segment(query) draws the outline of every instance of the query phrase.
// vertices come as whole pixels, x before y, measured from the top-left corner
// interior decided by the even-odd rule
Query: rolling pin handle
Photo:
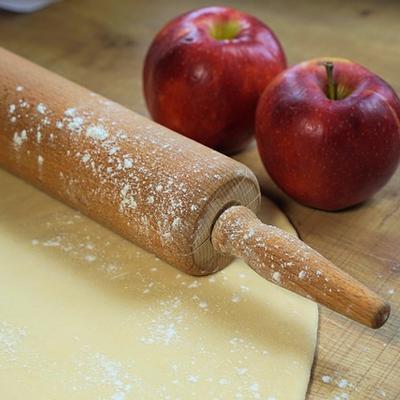
[[[214,249],[223,254],[229,254],[244,259],[253,270],[268,280],[298,294],[311,299],[353,320],[372,328],[379,328],[386,322],[390,313],[390,305],[371,290],[343,271],[297,238],[273,226],[263,224],[250,209],[242,206],[232,206],[223,212],[214,224],[211,238]]]

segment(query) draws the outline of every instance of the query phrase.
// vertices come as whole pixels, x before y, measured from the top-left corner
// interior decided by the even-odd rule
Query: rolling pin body
[[[0,165],[30,183],[62,201],[188,273],[197,275],[208,274],[226,266],[232,258],[216,252],[211,245],[210,234],[214,221],[227,204],[242,204],[256,210],[259,200],[259,188],[256,178],[247,167],[217,152],[184,137],[92,92],[7,51],[0,48]]]

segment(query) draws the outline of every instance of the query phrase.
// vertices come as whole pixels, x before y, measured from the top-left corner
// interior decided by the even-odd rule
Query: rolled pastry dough
[[[149,399],[247,399],[289,400],[304,399],[309,379],[316,341],[318,313],[316,305],[269,283],[258,276],[241,261],[236,261],[224,270],[212,276],[199,278],[185,275],[95,223],[8,174],[0,170],[0,398],[18,400],[67,399],[110,400]],[[264,221],[272,222],[287,230],[293,230],[285,217],[265,199],[261,216]]]

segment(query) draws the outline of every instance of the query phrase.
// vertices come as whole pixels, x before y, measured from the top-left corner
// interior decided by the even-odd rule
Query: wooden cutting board
[[[327,213],[306,208],[291,200],[277,189],[264,172],[254,146],[236,157],[252,168],[259,178],[264,193],[273,199],[289,217],[303,239],[338,265],[381,294],[392,303],[392,315],[385,327],[377,331],[371,331],[322,308],[318,349],[308,396],[309,400],[336,399],[377,399],[394,400],[400,397],[400,170],[381,193],[363,205],[344,212]],[[122,0],[115,2],[104,0],[67,0],[31,15],[17,15],[0,11],[0,45],[5,47],[135,110],[147,115],[141,91],[141,71],[144,54],[154,34],[167,20],[184,11],[209,4],[203,1],[152,2],[143,0]],[[331,0],[322,4],[317,1],[254,1],[233,1],[228,3],[257,16],[270,25],[282,41],[291,64],[310,58],[327,55],[346,57],[362,63],[383,77],[399,92],[400,88],[399,66],[400,54],[399,38],[400,2],[346,2]]]

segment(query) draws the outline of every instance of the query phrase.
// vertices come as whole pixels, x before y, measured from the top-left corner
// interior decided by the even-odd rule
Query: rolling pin
[[[241,257],[259,274],[268,280],[319,303],[369,327],[378,328],[384,324],[390,313],[390,306],[373,292],[298,239],[275,227],[262,224],[255,215],[260,199],[259,185],[253,173],[244,165],[153,122],[125,108],[5,50],[0,47],[0,166],[156,255],[188,274],[197,275],[211,274],[227,266],[234,256]]]

